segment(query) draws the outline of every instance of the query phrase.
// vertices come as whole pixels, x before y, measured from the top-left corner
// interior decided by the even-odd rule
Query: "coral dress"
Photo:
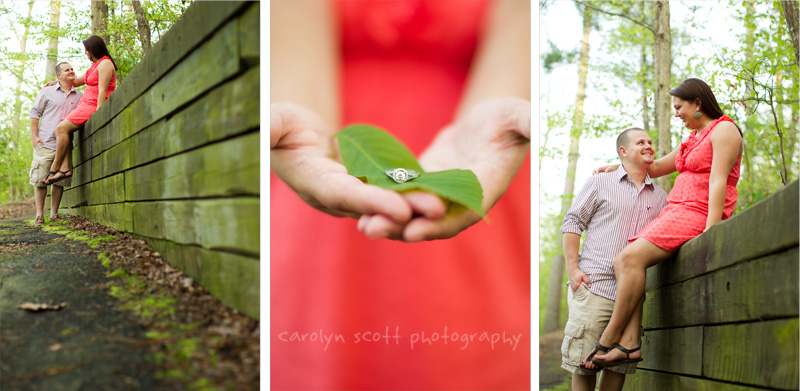
[[[385,239],[371,240],[357,231],[357,220],[329,216],[307,205],[273,173],[270,178],[270,346],[271,388],[283,390],[512,390],[530,389],[530,162],[528,157],[503,197],[488,213],[488,222],[481,221],[452,239],[418,243],[404,243]],[[485,1],[340,1],[336,7],[342,45],[340,89],[344,124],[371,123],[393,133],[419,157],[440,129],[452,121],[490,4]],[[494,345],[482,338],[484,332],[488,338],[499,338]]]
[[[84,80],[87,86],[85,90],[78,106],[64,118],[77,125],[83,125],[97,109],[97,100],[99,89],[98,85],[99,79],[99,75],[96,68],[102,61],[106,60],[111,61],[108,56],[104,56],[90,67],[85,74]],[[106,94],[106,100],[115,89],[116,85],[116,72],[113,73]]]
[[[644,238],[666,251],[675,251],[685,242],[703,232],[708,216],[709,183],[713,152],[710,136],[718,123],[725,121],[734,122],[728,117],[723,115],[699,133],[693,132],[686,142],[682,143],[676,157],[676,167],[679,174],[667,199],[668,204],[653,221],[628,241],[633,241],[640,237]],[[738,194],[736,186],[740,175],[741,155],[732,168],[727,180],[726,192],[722,220],[729,218],[735,209]]]

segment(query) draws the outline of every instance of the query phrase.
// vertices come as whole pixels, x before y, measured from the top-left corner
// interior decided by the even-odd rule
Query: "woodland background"
[[[725,113],[739,125],[744,134],[744,147],[737,213],[764,199],[798,177],[798,73],[798,1],[761,0],[675,1],[657,0],[642,2],[618,1],[540,1],[540,150],[539,271],[540,335],[563,329],[566,318],[566,276],[559,228],[574,196],[594,168],[617,161],[614,143],[617,134],[626,127],[639,126],[647,130],[657,146],[656,157],[664,156],[674,149],[690,133],[674,115],[668,91],[687,78],[696,77],[708,82]],[[657,179],[659,186],[669,191],[676,175]]]
[[[141,1],[30,1],[0,0],[0,98],[0,204],[30,199],[33,195],[33,187],[27,183],[32,156],[32,145],[30,128],[29,111],[43,84],[49,80],[55,80],[55,64],[66,60],[74,67],[77,76],[83,75],[92,63],[86,58],[81,41],[93,34],[102,36],[117,66],[117,86],[124,84],[126,76],[160,38],[180,17],[192,1],[167,0]]]

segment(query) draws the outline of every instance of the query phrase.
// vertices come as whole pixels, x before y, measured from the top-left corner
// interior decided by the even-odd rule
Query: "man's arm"
[[[33,148],[38,144],[44,145],[42,141],[38,136],[38,130],[39,120],[43,114],[46,103],[45,102],[46,100],[44,96],[46,90],[42,89],[36,99],[31,109],[29,116],[31,120],[30,125]]]
[[[570,283],[573,292],[577,291],[578,287],[583,283],[590,287],[591,283],[587,276],[578,268],[580,239],[581,233],[586,230],[598,206],[597,202],[598,198],[597,189],[595,185],[596,177],[592,176],[588,180],[578,193],[572,205],[564,218],[564,222],[561,228],[563,236],[563,247],[566,265]]]

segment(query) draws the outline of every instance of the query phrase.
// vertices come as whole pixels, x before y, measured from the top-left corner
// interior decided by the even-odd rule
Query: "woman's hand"
[[[372,185],[365,184],[358,179],[348,174],[346,169],[340,161],[333,130],[315,113],[303,107],[292,104],[278,103],[270,106],[270,161],[272,170],[307,203],[317,209],[334,216],[346,216],[356,218],[363,214],[379,214],[398,224],[405,224],[411,217],[411,207],[399,193]]]
[[[496,98],[482,101],[474,106],[454,123],[444,128],[418,160],[426,171],[438,171],[457,168],[473,170],[483,189],[483,209],[487,212],[501,197],[520,167],[530,148],[530,102],[516,98]],[[379,214],[362,216],[358,225],[360,231],[369,237],[384,237],[411,242],[451,238],[482,219],[477,213],[455,205],[448,207],[446,202],[433,194],[420,192],[411,192],[403,194],[416,215],[404,225]]]
[[[600,173],[611,172],[617,170],[619,166],[619,164],[611,164],[613,165],[608,165],[600,167],[594,170],[593,169],[592,175],[594,175]]]
[[[51,81],[47,82],[43,85],[43,87],[47,87],[57,84],[58,82],[56,79],[55,81]]]

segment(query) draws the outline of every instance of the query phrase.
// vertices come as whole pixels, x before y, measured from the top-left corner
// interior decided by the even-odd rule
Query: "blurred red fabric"
[[[487,221],[481,221],[452,239],[410,244],[386,240],[369,240],[356,230],[356,220],[330,217],[308,206],[271,172],[270,214],[271,321],[271,388],[282,390],[530,390],[530,165],[529,156],[504,196],[489,213]],[[441,128],[452,121],[491,3],[486,1],[340,1],[335,4],[342,41],[341,94],[344,124],[369,123],[391,132],[418,156]],[[435,332],[441,338],[427,344],[420,340],[411,348],[411,339],[423,333],[429,338]],[[505,334],[506,342],[492,343],[478,340],[484,332],[488,336]],[[374,342],[365,341],[363,332],[386,334],[387,327],[390,336]],[[288,341],[295,332],[306,335],[306,341]],[[450,337],[457,333],[458,341],[441,339],[446,327]],[[329,343],[319,336],[342,335]],[[473,341],[460,341],[463,334],[473,334]],[[520,339],[512,347],[512,336]]]

